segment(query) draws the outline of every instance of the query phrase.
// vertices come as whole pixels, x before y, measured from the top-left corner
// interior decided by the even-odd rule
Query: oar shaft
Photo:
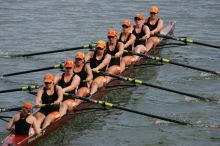
[[[220,49],[220,46],[209,44],[200,42],[193,40],[193,43],[198,45],[202,45],[215,48]]]
[[[151,84],[142,82],[142,86],[143,85],[155,88],[160,89],[162,90],[171,92],[179,94],[188,96],[192,97],[205,101],[214,101],[211,99],[207,98],[197,95],[193,94],[180,91],[172,89],[171,89],[164,87]]]
[[[189,96],[192,97],[205,101],[214,101],[213,99],[207,98],[197,95],[196,95],[189,93],[184,92],[172,89],[171,89],[164,87],[160,86],[147,83],[143,82],[143,81],[131,78],[129,78],[117,75],[112,74],[105,72],[99,72],[105,75],[113,77],[118,79],[121,80],[127,81],[132,83],[137,84],[143,85],[155,88],[167,91],[180,94],[183,95]]]
[[[48,67],[37,69],[28,70],[19,72],[11,73],[7,74],[3,74],[2,77],[14,76],[17,75],[30,73],[35,72],[49,70],[54,69],[58,69],[58,68],[62,69],[63,65],[62,67],[62,64],[59,64],[54,66]]]
[[[138,111],[122,107],[121,107],[114,105],[111,107],[118,109],[133,113],[134,113],[146,116],[153,118],[160,119],[162,120],[171,122],[176,123],[183,125],[191,125],[191,124],[180,121],[178,121],[176,120],[163,117],[151,114]]]
[[[2,90],[0,92],[1,93],[13,92],[20,91],[31,91],[38,88],[40,86],[36,85],[29,85],[27,86],[26,86],[19,88],[12,89]]]
[[[0,91],[0,93],[5,93],[12,92],[21,91],[23,89],[19,88],[15,88],[17,89],[9,89]]]
[[[167,63],[179,66],[188,68],[196,70],[205,72],[213,74],[218,75],[220,74],[218,71],[214,71],[206,69],[201,68],[188,65],[176,62],[173,61],[165,58],[155,56],[142,54],[140,53],[136,53],[129,51],[124,51],[130,53],[134,55],[135,55],[149,59],[150,59],[160,62]]]
[[[45,54],[56,53],[60,52],[69,51],[83,49],[83,46],[80,47],[70,48],[55,50],[50,51],[38,52],[34,53],[24,54],[13,55],[13,57],[24,57],[35,56]]]
[[[0,112],[4,112],[15,111],[21,110],[22,107],[18,107],[14,108],[10,108],[8,109],[2,108],[0,108]]]
[[[217,75],[219,75],[219,72],[206,69],[196,67],[184,64],[176,62],[170,60],[168,63],[175,65],[184,67],[196,70],[205,72]]]
[[[87,98],[83,98],[76,95],[72,95],[72,97],[85,101],[94,103],[107,108],[113,108],[118,109],[129,112],[137,114],[142,115],[153,118],[160,119],[166,121],[175,123],[183,125],[192,125],[192,124],[176,120],[163,117],[155,115],[142,112],[131,109],[126,108],[114,105],[114,104],[108,102],[102,101],[98,101],[93,99]]]

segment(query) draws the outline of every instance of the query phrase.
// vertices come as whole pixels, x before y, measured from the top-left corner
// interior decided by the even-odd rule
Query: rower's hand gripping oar
[[[220,75],[220,72],[216,71],[214,71],[206,69],[201,68],[188,65],[176,62],[173,61],[166,58],[159,57],[150,55],[140,54],[142,53],[137,53],[130,51],[125,50],[124,52],[134,55],[135,55],[149,59],[151,59],[159,62],[172,64],[175,65],[184,67],[196,70],[205,72],[210,73],[216,75]]]
[[[39,52],[26,54],[11,55],[9,56],[13,57],[27,57],[40,55],[47,54],[55,53],[69,51],[77,50],[84,49],[90,49],[96,46],[96,44],[88,44],[90,45],[85,45],[78,47],[70,48],[60,49],[48,51]]]
[[[176,120],[163,117],[151,114],[138,111],[131,109],[126,108],[119,106],[117,106],[111,103],[99,100],[95,100],[90,98],[85,98],[78,96],[74,94],[63,93],[66,95],[71,95],[73,98],[81,100],[88,102],[94,103],[98,105],[102,106],[106,108],[113,108],[118,109],[129,112],[137,114],[142,115],[153,118],[159,119],[170,122],[175,123],[182,125],[192,125],[192,124]]]
[[[135,79],[122,76],[112,74],[105,72],[100,71],[98,72],[104,75],[108,76],[121,80],[130,82],[136,84],[147,86],[163,90],[179,94],[184,95],[195,98],[199,99],[203,101],[208,101],[212,102],[216,101],[216,100],[204,97],[197,95],[196,95],[189,93],[184,92],[172,89],[171,89],[164,87],[156,85],[151,84],[144,82],[141,80],[139,80]]]
[[[6,93],[11,92],[24,91],[29,91],[29,92],[33,90],[37,89],[40,87],[37,85],[26,85],[28,86],[24,86],[20,88],[10,89],[4,90],[0,90],[0,93]]]
[[[188,39],[184,37],[175,37],[159,34],[155,34],[156,36],[161,37],[168,39],[170,39],[180,41],[186,43],[190,43],[200,45],[206,46],[214,48],[220,49],[220,46],[210,44],[197,41],[190,39]]]
[[[63,69],[63,64],[56,64],[56,65],[49,67],[48,67],[37,69],[28,70],[19,72],[10,73],[1,75],[1,78],[11,76],[16,76],[17,75],[30,73],[35,72],[48,70],[55,69]]]

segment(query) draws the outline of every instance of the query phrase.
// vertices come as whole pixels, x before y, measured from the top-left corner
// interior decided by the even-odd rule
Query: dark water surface
[[[49,0],[45,1],[41,0],[13,0],[0,0],[0,74],[7,73],[50,66],[61,62],[67,57],[72,57],[75,52],[68,52],[24,58],[6,58],[5,55],[35,52],[60,48],[78,47],[100,39],[106,39],[106,30],[111,27],[115,28],[120,31],[120,22],[126,19],[133,19],[135,12],[139,11],[147,15],[150,6],[154,4],[158,5],[161,10],[160,16],[167,23],[171,20],[177,21],[175,32],[175,36],[185,36],[215,44],[220,45],[219,39],[220,21],[220,0],[183,1],[179,0],[150,1],[136,0],[131,1],[127,0],[120,0],[116,1],[106,0],[101,1],[81,0]],[[85,114],[74,120],[43,141],[40,145],[81,145],[79,146],[89,145],[96,146],[109,145],[168,146],[166,145],[185,146],[195,146],[220,145],[220,130],[208,128],[199,128],[166,123],[153,119],[117,110],[113,110],[106,112],[100,112]],[[220,124],[220,108],[219,104],[207,103],[187,98],[183,96],[155,89],[139,86],[139,87],[124,89],[111,92],[108,96],[110,101],[125,107],[166,117],[203,124]],[[161,66],[136,69],[133,76],[139,79],[179,90],[213,98],[220,98],[220,77],[207,76],[200,72],[171,65],[165,65]],[[196,45],[189,45],[181,47],[167,48],[162,50],[161,55],[167,57],[176,61],[213,70],[220,70],[220,50]],[[0,82],[0,90],[17,88],[27,84],[36,83],[42,83],[42,79],[45,72],[40,72],[29,74],[4,78]],[[16,105],[20,105],[26,101],[34,102],[34,97],[28,93],[20,92],[0,94],[0,107],[12,107]],[[2,138],[8,132],[5,130],[6,122],[0,121],[0,134]],[[59,71],[51,71],[55,74]],[[6,115],[11,115],[15,113],[9,113]]]

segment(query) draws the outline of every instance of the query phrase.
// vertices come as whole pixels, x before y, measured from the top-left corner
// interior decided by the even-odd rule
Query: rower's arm
[[[99,70],[103,68],[109,64],[111,60],[111,55],[110,54],[106,54],[105,58],[104,59],[101,64],[99,64],[96,68],[96,70]]]
[[[93,76],[91,68],[87,63],[85,66],[85,67],[87,75],[86,81],[91,81],[93,78]]]
[[[58,95],[58,99],[55,101],[53,102],[56,104],[60,104],[62,102],[63,98],[63,90],[60,86],[56,86],[57,93]]]
[[[145,25],[144,28],[145,36],[141,37],[144,39],[148,39],[149,38],[151,33],[149,27]]]
[[[42,100],[43,91],[43,87],[41,87],[40,89],[39,87],[37,94],[35,98],[35,101],[36,105],[40,105],[42,102],[41,98]]]
[[[164,25],[163,20],[160,19],[158,23],[158,24],[157,28],[151,31],[151,35],[152,33],[153,35],[159,32],[160,32]]]
[[[128,46],[133,45],[136,39],[135,35],[131,34],[130,39],[124,44],[124,48],[125,50]]]
[[[73,91],[78,85],[79,87],[80,81],[80,77],[77,75],[75,75],[72,81],[71,85],[64,88],[63,89],[63,93]]]
[[[9,131],[13,130],[13,128],[15,121],[15,116],[17,115],[13,116],[12,118],[7,125],[7,128],[5,128]]]
[[[94,53],[94,51],[89,51],[87,55],[85,57],[85,62],[87,62],[93,57]]]
[[[122,42],[118,42],[119,52],[118,51],[115,55],[115,57],[121,57],[123,55],[124,51],[124,44]]]

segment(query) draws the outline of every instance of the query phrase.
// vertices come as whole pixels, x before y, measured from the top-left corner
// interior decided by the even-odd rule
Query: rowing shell
[[[51,133],[63,126],[63,125],[76,117],[76,111],[72,111],[68,113],[60,119],[58,119],[45,129],[43,129],[41,133],[38,135],[27,136],[19,135],[15,135],[12,133],[11,133],[2,141],[2,145],[5,146],[26,146],[35,145],[41,140],[46,137]],[[175,22],[171,22],[171,23],[163,28],[160,33],[164,35],[172,35],[175,27]],[[108,94],[109,90],[105,90],[105,87],[103,87],[90,98],[92,98],[96,100],[100,100],[101,98],[107,94]],[[87,103],[83,102],[77,106],[77,109],[87,108],[92,106],[95,104],[91,103]],[[135,66],[130,66],[120,75],[128,77],[131,73],[134,67]],[[119,85],[121,81],[117,80],[112,80],[107,86],[111,87],[112,86]],[[147,59],[142,58],[135,64],[141,64],[147,61],[145,60]],[[150,49],[152,50],[148,53],[153,55],[156,49]],[[164,40],[161,39],[160,44],[164,43]]]

